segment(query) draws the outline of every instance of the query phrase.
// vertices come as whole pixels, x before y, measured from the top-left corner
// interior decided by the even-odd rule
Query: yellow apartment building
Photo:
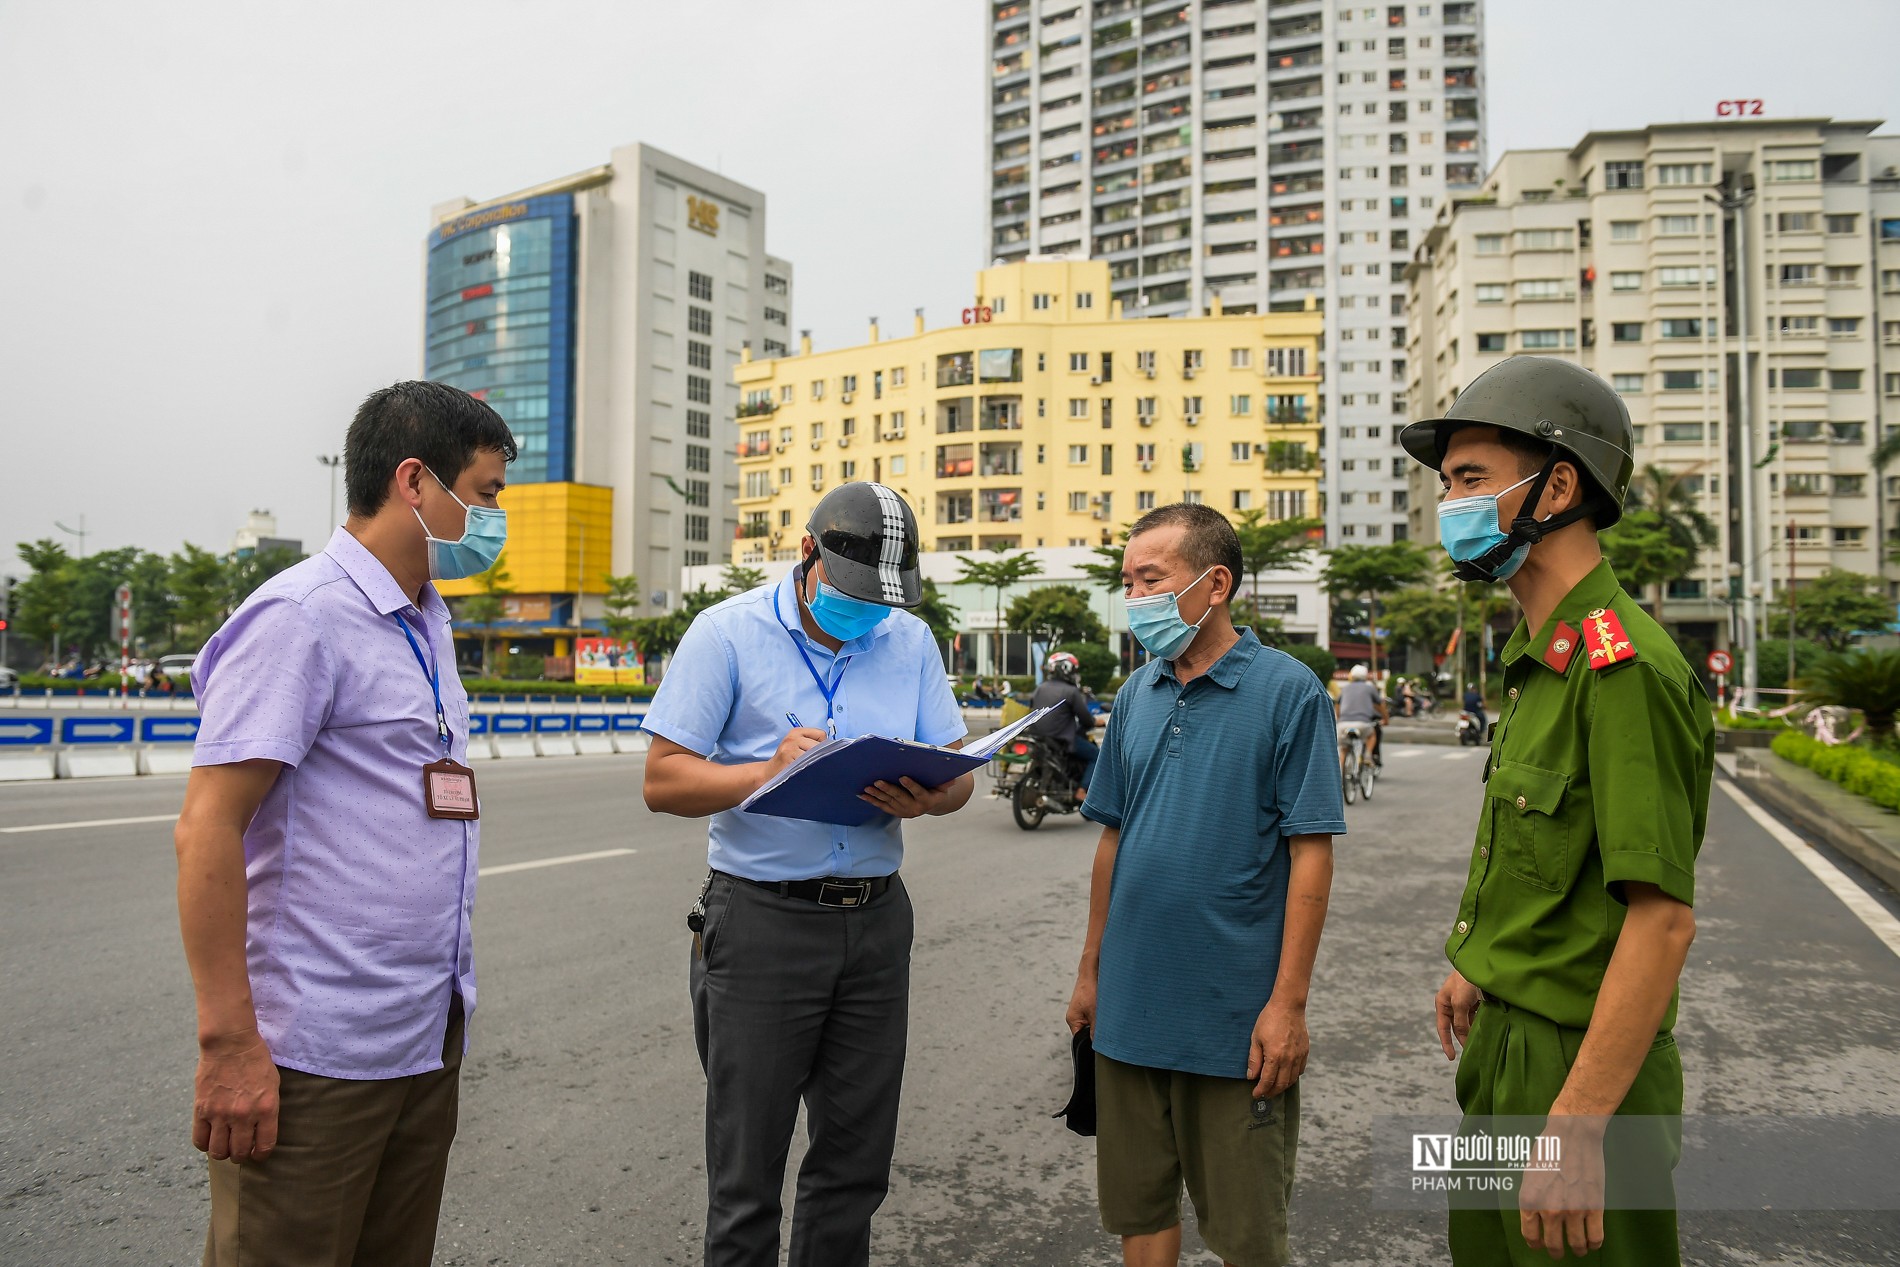
[[[815,354],[805,338],[796,355],[739,363],[738,523],[730,560],[745,565],[796,559],[808,515],[826,490],[854,478],[881,481],[905,495],[917,515],[926,552],[1107,544],[1146,509],[1185,498],[1235,514],[1258,508],[1274,519],[1319,515],[1321,313],[1309,303],[1299,311],[1222,316],[1218,303],[1204,316],[1128,319],[1110,296],[1110,270],[1104,261],[1033,258],[980,271],[972,300],[958,324],[927,332],[920,314],[909,337],[882,338],[875,324],[865,345]]]

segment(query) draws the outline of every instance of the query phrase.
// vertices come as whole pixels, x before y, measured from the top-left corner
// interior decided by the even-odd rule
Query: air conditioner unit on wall
[[[822,449],[823,444],[823,440],[813,440],[811,443],[811,450],[816,451]]]
[[[842,448],[849,446],[851,438],[847,436],[843,436],[838,439],[838,445]]]
[[[850,392],[842,392],[840,399],[842,404],[849,404],[853,403],[854,397],[854,393]]]
[[[1143,460],[1138,463],[1139,469],[1145,472],[1153,469],[1154,463],[1150,460]]]

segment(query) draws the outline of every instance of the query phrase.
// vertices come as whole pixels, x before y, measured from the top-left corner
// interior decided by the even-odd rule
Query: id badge
[[[471,769],[446,757],[423,767],[425,806],[428,817],[436,819],[478,820],[479,812],[474,775]]]

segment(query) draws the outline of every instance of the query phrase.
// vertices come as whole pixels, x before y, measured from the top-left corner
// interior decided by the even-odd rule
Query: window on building
[[[1644,375],[1640,373],[1621,373],[1612,375],[1612,385],[1614,390],[1621,394],[1642,394]]]
[[[1703,423],[1699,422],[1666,422],[1661,425],[1661,438],[1664,443],[1701,443],[1704,439],[1705,427]]]
[[[709,379],[698,375],[688,374],[687,379],[687,397],[689,401],[702,404],[711,404],[711,383]]]
[[[1640,343],[1643,339],[1643,322],[1616,322],[1611,325],[1612,341],[1618,343]]]
[[[1657,284],[1661,287],[1691,287],[1712,283],[1714,279],[1714,266],[1677,266],[1658,268],[1657,273]]]
[[[1778,160],[1767,163],[1767,180],[1775,182],[1813,181],[1818,178],[1817,163],[1813,160]]]
[[[1629,189],[1639,189],[1644,187],[1644,164],[1640,161],[1623,161],[1619,162],[1606,162],[1604,166],[1604,186],[1606,190]]]
[[[710,336],[712,330],[712,315],[709,309],[689,305],[689,332]]]
[[[1086,372],[1088,368],[1088,354],[1084,352],[1071,352],[1069,356],[1069,371],[1074,372]]]
[[[1831,265],[1826,267],[1825,278],[1829,286],[1857,286],[1860,269],[1858,265]]]
[[[1832,391],[1861,391],[1863,377],[1863,370],[1828,370],[1828,388]]]
[[[1474,289],[1474,298],[1476,303],[1503,303],[1506,298],[1506,286],[1502,283],[1478,283]]]
[[[691,298],[706,301],[710,301],[713,297],[712,279],[709,275],[694,271],[689,271],[689,294]]]
[[[1052,296],[1046,293],[1032,294],[1032,309],[1037,311],[1048,310],[1051,306]]]
[[[1675,164],[1657,164],[1654,169],[1655,182],[1659,185],[1687,185],[1712,183],[1712,165],[1708,163],[1679,163]]]
[[[710,345],[696,340],[689,340],[687,347],[689,367],[703,369],[711,369],[711,350]]]
[[[1700,338],[1702,334],[1702,321],[1696,318],[1670,318],[1659,321],[1660,337],[1664,339],[1679,339]]]
[[[1502,332],[1477,333],[1476,339],[1477,351],[1481,353],[1503,353],[1506,349],[1506,334]]]
[[[1088,417],[1088,402],[1086,398],[1070,398],[1068,402],[1068,416],[1073,419],[1084,419]]]
[[[686,412],[686,430],[688,435],[697,438],[710,438],[710,411],[687,408]]]
[[[1495,233],[1488,233],[1475,235],[1474,244],[1475,253],[1481,255],[1495,255],[1504,253],[1505,247],[1505,235]]]
[[[1612,221],[1610,225],[1610,241],[1632,242],[1641,240],[1641,221],[1627,220],[1625,221]]]
[[[1698,370],[1663,370],[1660,375],[1660,385],[1663,391],[1699,390],[1702,385],[1702,373]]]

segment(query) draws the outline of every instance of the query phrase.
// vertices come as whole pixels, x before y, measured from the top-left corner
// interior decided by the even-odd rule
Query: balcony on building
[[[1443,80],[1445,88],[1453,90],[1476,90],[1477,71],[1475,66],[1452,67],[1448,66],[1445,71]]]
[[[982,399],[981,430],[1020,430],[1022,425],[1022,398],[1018,396],[987,396]]]
[[[1321,67],[1324,62],[1324,51],[1320,45],[1316,44],[1305,47],[1271,52],[1268,59],[1268,69],[1270,73],[1289,71],[1304,67]]]
[[[938,445],[936,451],[936,477],[942,479],[970,477],[975,471],[975,444],[965,444]]]
[[[964,351],[940,355],[937,359],[936,384],[939,388],[972,385],[974,381],[974,358],[971,352]]]
[[[979,471],[983,478],[1020,476],[1021,472],[1021,442],[984,442],[979,447]]]
[[[970,491],[939,493],[936,498],[936,523],[940,525],[970,523],[974,518],[974,497]]]
[[[1323,36],[1325,27],[1323,14],[1315,13],[1291,16],[1270,21],[1268,28],[1268,43],[1271,50],[1285,41],[1298,40],[1307,37]]]
[[[936,434],[965,434],[974,430],[974,397],[965,396],[938,401],[936,408]]]
[[[1020,522],[1022,515],[1022,490],[1018,488],[980,490],[977,497],[978,520],[982,523],[1011,523]]]

